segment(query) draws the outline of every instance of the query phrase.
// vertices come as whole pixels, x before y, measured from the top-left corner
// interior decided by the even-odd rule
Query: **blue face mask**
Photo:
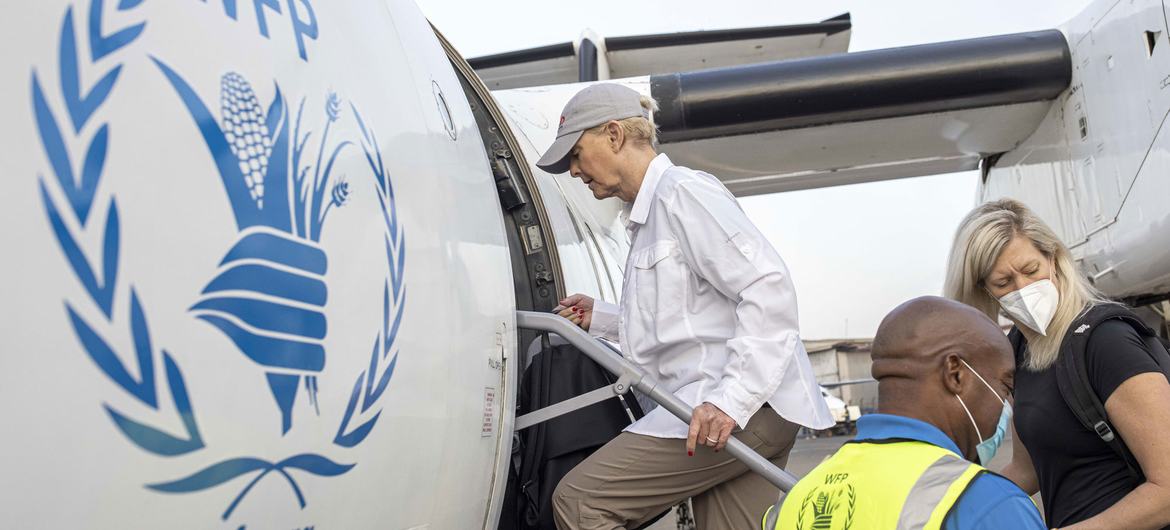
[[[980,464],[985,466],[989,464],[1004,440],[1010,425],[1013,411],[1009,402],[1000,396],[982,376],[967,364],[966,361],[962,361],[965,366],[974,373],[1003,404],[1001,414],[994,433],[989,439],[983,439],[977,424],[961,397],[956,395],[976,430],[977,435],[980,441],[976,448]]]

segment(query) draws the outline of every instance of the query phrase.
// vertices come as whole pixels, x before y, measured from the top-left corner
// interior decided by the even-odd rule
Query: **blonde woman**
[[[1127,310],[1103,299],[1079,272],[1068,250],[1047,225],[1021,203],[1013,200],[999,200],[977,207],[960,224],[949,259],[945,291],[948,296],[979,309],[995,320],[1001,313],[1015,325],[1012,335],[1017,365],[1015,380],[1013,458],[1002,473],[1030,494],[1041,493],[1049,526],[1073,529],[1170,529],[1170,437],[1163,435],[1170,426],[1170,386],[1154,355],[1143,339],[1144,326],[1121,319],[1091,320],[1095,314],[1130,316]],[[1096,433],[1083,426],[1065,400],[1057,383],[1057,371],[1079,333],[1090,333],[1084,344],[1084,368],[1093,393],[1103,404],[1109,426],[1132,455],[1131,465]],[[1003,434],[977,433],[982,444]]]

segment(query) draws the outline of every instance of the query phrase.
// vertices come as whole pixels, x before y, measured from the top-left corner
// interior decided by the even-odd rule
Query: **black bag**
[[[1132,326],[1142,338],[1147,352],[1170,381],[1170,355],[1167,342],[1162,339],[1126,306],[1119,304],[1100,304],[1087,310],[1071,324],[1061,344],[1059,356],[1054,366],[1059,391],[1067,405],[1083,426],[1093,432],[1125,462],[1132,475],[1140,481],[1146,480],[1140,467],[1128,448],[1109,422],[1105,407],[1091,386],[1086,363],[1086,354],[1089,338],[1093,330],[1103,322],[1114,319],[1121,320]],[[1020,352],[1024,340],[1021,332],[1014,328],[1009,335],[1014,351]]]
[[[514,439],[511,472],[505,496],[505,507],[499,526],[500,530],[555,530],[552,514],[551,497],[560,480],[574,467],[616,436],[635,419],[643,414],[633,394],[628,393],[621,399],[609,399],[521,431]],[[523,374],[518,397],[518,415],[528,413],[596,389],[616,383],[616,378],[572,346],[567,344],[548,346],[535,356]]]

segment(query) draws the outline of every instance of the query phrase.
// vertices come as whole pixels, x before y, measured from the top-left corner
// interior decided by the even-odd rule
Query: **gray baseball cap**
[[[602,83],[589,86],[577,93],[565,106],[561,114],[556,139],[535,165],[548,173],[557,174],[567,172],[570,167],[570,152],[584,131],[610,121],[640,116],[650,118],[640,104],[640,93],[626,86],[610,83]]]

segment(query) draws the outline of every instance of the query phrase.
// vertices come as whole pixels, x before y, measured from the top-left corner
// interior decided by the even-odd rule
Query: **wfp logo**
[[[302,380],[311,403],[316,406],[316,375],[324,369],[326,357],[321,341],[326,337],[327,323],[323,310],[327,300],[326,276],[328,259],[318,243],[330,209],[343,206],[349,195],[347,182],[331,178],[336,158],[351,142],[340,142],[314,164],[302,163],[309,133],[299,136],[305,102],[302,98],[296,119],[295,134],[290,135],[286,106],[279,88],[265,112],[248,81],[235,72],[222,76],[220,93],[221,119],[215,117],[189,84],[165,63],[155,60],[181,99],[202,134],[232,207],[239,236],[222,260],[219,273],[203,290],[203,298],[191,308],[193,314],[227,334],[244,355],[267,369],[266,378],[282,417],[282,433],[290,431],[292,411]],[[331,126],[340,118],[340,103],[336,94],[330,94],[325,105],[326,125],[320,141],[320,153],[326,153]],[[334,181],[328,199],[325,192]]]
[[[183,428],[179,433],[133,417],[107,403],[104,407],[114,426],[131,444],[157,457],[185,457],[216,447],[216,456],[233,452],[202,435],[198,395],[189,392],[179,358],[165,348],[182,348],[152,334],[147,301],[139,296],[132,279],[119,274],[122,253],[138,250],[123,248],[116,193],[99,194],[108,154],[116,148],[116,123],[103,120],[103,106],[118,89],[124,61],[139,59],[163,78],[191,121],[173,126],[197,129],[204,145],[185,146],[206,153],[207,175],[220,183],[234,219],[237,237],[225,244],[215,272],[185,307],[188,314],[223,334],[236,350],[206,353],[210,355],[241,355],[255,366],[254,380],[270,392],[279,438],[294,430],[294,410],[302,406],[321,418],[320,392],[350,392],[333,436],[314,451],[279,456],[243,454],[194,458],[188,473],[144,485],[160,493],[193,494],[248,477],[220,516],[225,522],[259,482],[269,477],[283,478],[301,509],[308,501],[299,481],[345,475],[357,465],[347,451],[360,445],[373,431],[398,358],[396,339],[406,303],[404,230],[399,223],[393,188],[376,136],[353,103],[330,91],[317,103],[302,95],[294,106],[274,80],[270,99],[263,100],[246,77],[230,70],[219,77],[218,94],[203,95],[162,58],[134,51],[134,45],[147,29],[146,21],[120,28],[106,28],[103,0],[88,0],[88,39],[82,42],[74,25],[74,6],[64,12],[58,41],[59,61],[55,68],[32,68],[31,95],[35,125],[49,164],[39,178],[42,204],[62,254],[85,295],[63,303],[80,347],[115,390],[160,413],[173,410]],[[371,191],[378,199],[386,262],[380,318],[369,351],[328,351],[329,255],[321,243],[329,219],[342,214],[358,189]],[[347,388],[322,388],[318,377],[327,370],[329,355],[366,355],[370,357]],[[336,172],[338,158],[350,150],[361,153],[365,170],[351,182]],[[133,352],[117,352],[111,337],[124,334],[132,338]],[[143,0],[119,0],[116,9],[133,15]],[[42,80],[42,71],[57,73],[60,91]],[[347,138],[336,130],[342,121],[353,134]],[[82,78],[99,80],[84,91]],[[63,101],[63,108],[54,108],[50,101]],[[315,131],[308,123],[324,123]]]

